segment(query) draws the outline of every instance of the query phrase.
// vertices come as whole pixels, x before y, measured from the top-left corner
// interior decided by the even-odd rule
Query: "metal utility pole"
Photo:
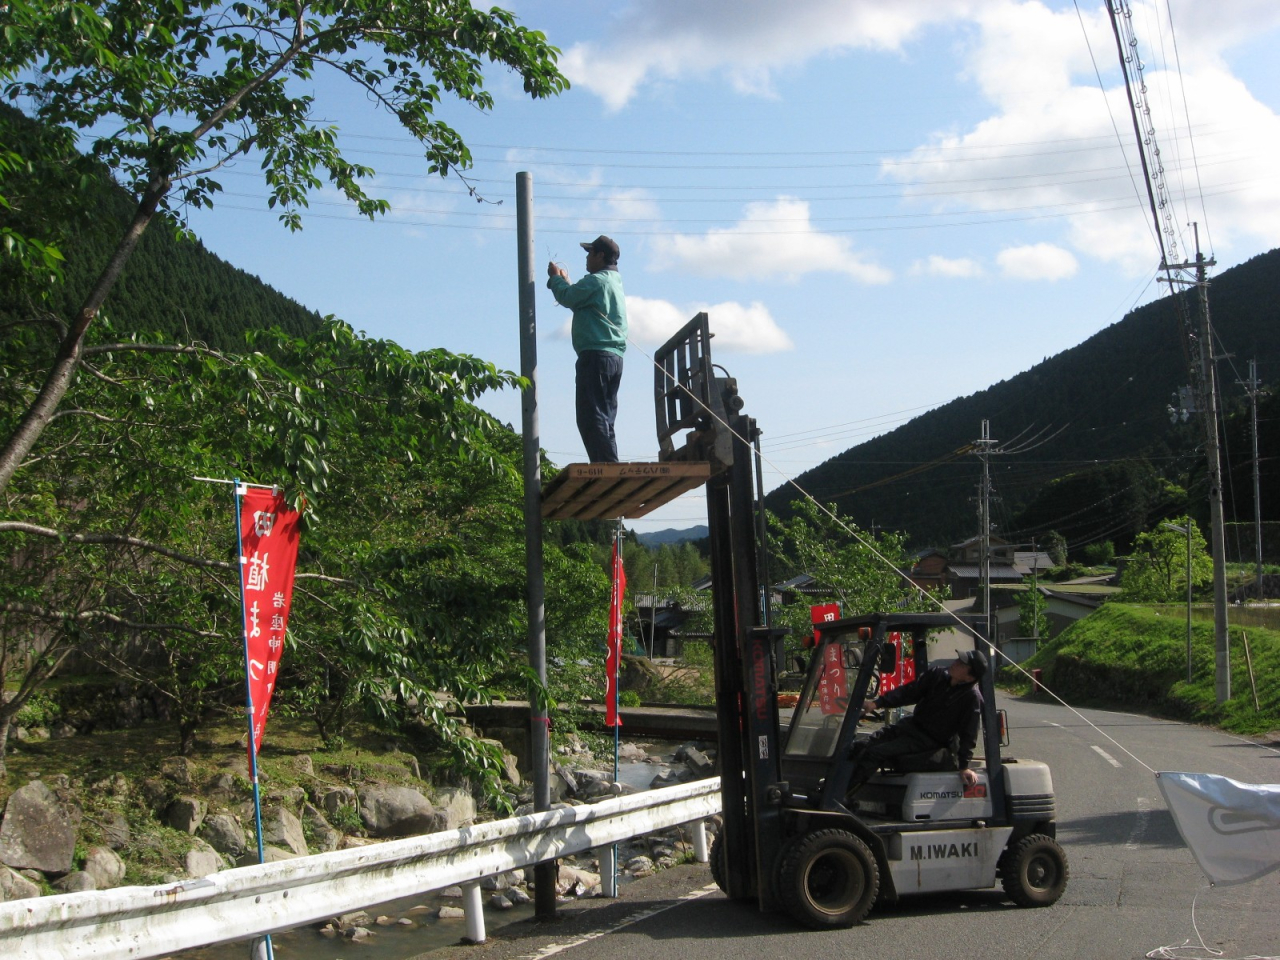
[[[1252,466],[1255,524],[1255,546],[1257,598],[1260,602],[1263,597],[1263,571],[1261,510],[1257,413],[1257,402],[1260,385],[1256,370],[1256,360],[1249,360],[1249,379],[1240,383],[1245,387],[1250,400],[1251,410]]]
[[[522,394],[522,423],[525,527],[526,541],[528,645],[530,664],[543,687],[546,683],[545,587],[544,583],[541,504],[540,439],[538,412],[536,326],[532,176],[521,171],[516,177],[520,349],[521,373],[530,383]],[[550,810],[549,751],[549,718],[545,707],[537,696],[531,699],[530,745],[535,813]],[[554,860],[535,865],[535,914],[541,920],[553,919],[556,914],[556,864]]]

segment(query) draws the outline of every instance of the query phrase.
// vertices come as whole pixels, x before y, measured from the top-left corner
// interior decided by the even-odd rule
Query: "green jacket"
[[[572,309],[572,344],[577,354],[587,350],[607,351],[622,356],[626,350],[627,322],[625,300],[620,273],[613,267],[608,267],[595,273],[589,273],[572,285],[558,275],[549,278],[547,284],[559,304]]]

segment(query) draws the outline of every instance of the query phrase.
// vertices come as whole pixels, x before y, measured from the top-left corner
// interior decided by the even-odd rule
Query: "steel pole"
[[[521,171],[516,178],[517,210],[519,311],[521,375],[529,382],[522,392],[522,425],[527,584],[527,642],[530,664],[543,687],[546,683],[545,594],[542,541],[540,457],[537,384],[536,309],[534,263],[535,252],[533,224],[532,175]],[[530,747],[535,813],[550,810],[549,757],[549,718],[542,696],[531,696]],[[549,861],[535,865],[535,914],[540,919],[553,919],[556,913],[556,863]]]
[[[1192,680],[1192,566],[1191,520],[1189,514],[1186,523],[1186,576],[1187,606],[1186,643],[1187,671],[1187,678],[1189,685]]]

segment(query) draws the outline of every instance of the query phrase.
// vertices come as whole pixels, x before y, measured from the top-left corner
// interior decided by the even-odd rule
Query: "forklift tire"
[[[709,853],[709,866],[713,880],[723,893],[729,893],[726,883],[727,867],[727,852],[724,845],[724,831],[720,830],[714,838]]]
[[[879,887],[878,867],[872,853],[863,841],[848,831],[841,829],[823,829],[800,836],[782,855],[778,872],[778,895],[789,914],[798,922],[814,929],[850,927],[865,919],[876,899]]]
[[[1000,861],[1001,880],[1004,891],[1017,905],[1025,907],[1044,907],[1056,903],[1065,891],[1069,877],[1069,868],[1064,851],[1053,838],[1040,834],[1033,834],[1025,837],[1003,854]]]

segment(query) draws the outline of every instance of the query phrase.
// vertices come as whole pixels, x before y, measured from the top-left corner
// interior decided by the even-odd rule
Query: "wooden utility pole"
[[[1245,388],[1250,400],[1251,410],[1252,470],[1255,522],[1255,571],[1257,598],[1260,602],[1263,598],[1263,565],[1258,436],[1257,406],[1260,384],[1257,376],[1256,361],[1251,359],[1249,363],[1249,376],[1247,381],[1239,381]]]
[[[1224,515],[1215,362],[1212,347],[1212,331],[1210,323],[1206,267],[1215,263],[1205,258],[1199,247],[1198,226],[1194,224],[1197,255],[1194,263],[1162,264],[1169,283],[1194,284],[1197,295],[1194,342],[1197,354],[1192,360],[1193,385],[1198,395],[1197,404],[1201,417],[1206,457],[1210,519],[1209,537],[1213,566],[1213,592],[1215,647],[1215,693],[1218,704],[1231,698],[1231,675],[1226,588]],[[1173,272],[1192,269],[1196,270],[1194,282],[1175,276]]]

